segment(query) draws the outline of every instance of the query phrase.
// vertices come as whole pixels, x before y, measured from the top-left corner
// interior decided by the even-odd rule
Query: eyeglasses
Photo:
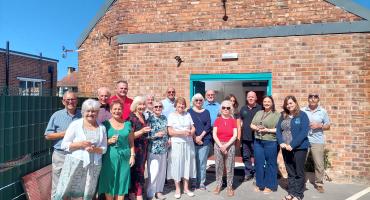
[[[162,106],[154,106],[155,109],[162,108],[164,107]]]
[[[204,100],[202,99],[195,99],[195,102],[202,102]]]
[[[77,101],[77,99],[62,99],[67,102],[72,102]]]
[[[226,107],[222,106],[222,110],[230,110],[232,108],[230,107]]]
[[[207,96],[215,96],[215,94],[207,94]]]
[[[166,93],[171,94],[175,94],[177,92],[173,91],[169,91]]]
[[[309,97],[307,98],[311,99],[314,98],[318,99],[319,97],[319,95],[317,94],[311,94],[307,96]]]

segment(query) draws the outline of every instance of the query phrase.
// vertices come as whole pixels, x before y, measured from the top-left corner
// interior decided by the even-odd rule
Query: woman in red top
[[[214,147],[214,151],[216,167],[216,181],[217,185],[213,192],[215,194],[219,194],[222,186],[222,178],[224,170],[224,165],[226,165],[227,179],[227,196],[234,196],[234,192],[232,187],[233,183],[234,169],[235,161],[235,147],[234,143],[237,137],[237,121],[233,117],[233,113],[234,109],[231,101],[226,100],[221,103],[220,117],[217,118],[214,124],[213,131],[213,137],[215,142]]]

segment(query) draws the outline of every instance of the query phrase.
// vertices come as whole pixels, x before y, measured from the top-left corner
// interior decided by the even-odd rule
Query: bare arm
[[[170,136],[182,136],[189,135],[189,131],[188,130],[186,131],[176,131],[170,126],[168,126],[168,132]],[[194,130],[195,132],[195,127]]]
[[[227,147],[231,146],[235,141],[237,138],[237,128],[234,128],[233,131],[233,135],[230,139],[225,145]]]
[[[55,133],[47,133],[49,134],[45,135],[45,139],[48,140],[56,140],[61,139],[65,136],[65,132],[59,132]]]

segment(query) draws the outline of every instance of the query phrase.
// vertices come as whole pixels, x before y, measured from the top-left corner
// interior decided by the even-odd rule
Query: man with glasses
[[[242,157],[245,168],[244,170],[245,174],[245,176],[239,181],[248,181],[254,178],[254,163],[252,159],[254,158],[254,150],[253,146],[254,138],[254,132],[251,128],[250,126],[255,114],[260,110],[262,109],[261,105],[257,104],[257,96],[255,92],[250,90],[247,94],[247,105],[243,106],[240,111],[240,115],[242,122],[242,132],[240,140],[242,145],[241,150]]]
[[[120,80],[122,81],[118,81],[116,85],[116,95],[112,96],[109,101],[110,102],[117,100],[119,100],[121,103],[123,107],[122,118],[123,120],[127,120],[129,116],[130,112],[130,107],[133,101],[131,98],[127,97],[128,89],[128,82],[124,80]]]
[[[169,87],[166,92],[167,98],[161,101],[163,106],[163,109],[162,114],[166,116],[166,118],[168,118],[169,114],[176,111],[174,105],[176,92],[174,88],[173,87]]]
[[[110,90],[106,87],[100,87],[97,92],[98,92],[98,98],[99,102],[101,105],[97,119],[97,121],[101,123],[105,121],[110,119],[112,115],[111,116],[109,105],[109,99],[111,95]]]
[[[208,90],[206,93],[206,100],[203,105],[203,108],[207,109],[210,113],[211,121],[211,126],[213,127],[215,121],[219,113],[220,109],[220,104],[214,99],[216,99],[216,95],[214,90]]]
[[[73,92],[67,91],[63,96],[62,102],[65,108],[54,113],[51,117],[48,124],[44,134],[46,139],[52,141],[53,148],[54,150],[52,156],[52,184],[51,199],[53,199],[59,179],[60,174],[64,163],[65,155],[68,153],[62,150],[61,149],[61,143],[64,137],[66,130],[71,122],[77,119],[81,118],[81,114],[80,110],[77,110],[77,95]]]
[[[323,181],[325,173],[324,162],[324,147],[325,141],[324,134],[324,130],[330,130],[330,121],[326,110],[322,108],[319,104],[320,99],[318,94],[308,94],[308,106],[301,109],[308,115],[310,122],[310,128],[309,132],[308,137],[310,144],[310,150],[314,162],[315,170],[315,187],[320,193],[324,193]]]

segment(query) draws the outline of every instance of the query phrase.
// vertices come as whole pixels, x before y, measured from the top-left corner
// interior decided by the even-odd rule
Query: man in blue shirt
[[[219,103],[215,101],[216,95],[214,90],[208,90],[206,93],[206,100],[203,105],[203,108],[207,109],[210,113],[211,121],[211,126],[213,127],[215,121],[219,113],[220,109],[220,105]]]
[[[54,113],[51,117],[48,124],[44,134],[46,139],[52,141],[53,146],[54,150],[52,156],[52,183],[51,200],[55,194],[56,189],[61,171],[64,163],[65,155],[68,153],[62,150],[61,149],[61,143],[65,134],[65,132],[71,122],[77,119],[81,118],[81,112],[75,108],[77,108],[77,97],[75,93],[68,91],[63,95],[62,102],[65,108]]]
[[[174,88],[173,87],[169,87],[166,92],[167,96],[167,98],[161,101],[163,106],[163,109],[162,114],[166,116],[167,119],[169,115],[169,114],[176,111],[174,105],[176,92]]]
[[[326,110],[322,108],[319,104],[320,99],[318,94],[312,94],[314,93],[308,95],[308,106],[301,109],[307,114],[310,121],[310,128],[309,132],[308,137],[310,144],[310,149],[314,163],[315,169],[315,187],[320,193],[324,193],[323,182],[324,177],[325,173],[324,162],[324,145],[325,143],[324,130],[330,130],[330,121]]]

